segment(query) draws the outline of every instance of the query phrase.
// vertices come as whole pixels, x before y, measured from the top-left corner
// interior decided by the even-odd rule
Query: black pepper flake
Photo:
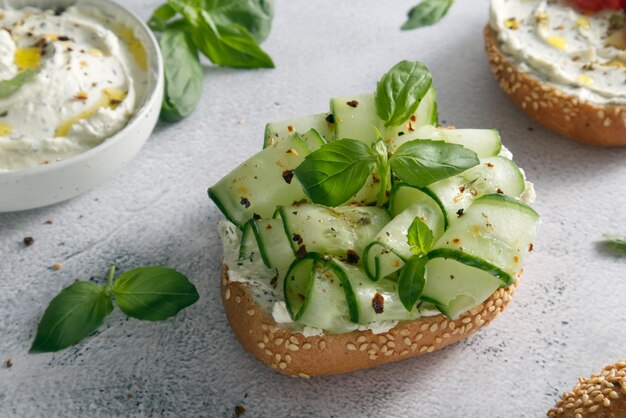
[[[302,245],[303,241],[302,237],[298,234],[293,233],[292,240],[298,244],[298,245]]]
[[[67,36],[60,36],[59,35],[58,40],[63,42],[68,41],[70,41],[70,38]]]
[[[34,240],[33,237],[27,236],[29,237],[25,237],[23,240],[24,245],[28,247],[34,244]]]
[[[293,175],[293,170],[285,170],[282,174],[282,176],[284,180],[287,184],[291,184],[294,174]]]
[[[384,312],[384,298],[380,293],[376,293],[373,298],[372,301],[372,306],[376,314],[380,314]]]
[[[1,112],[0,113],[0,118],[4,118],[4,117],[8,116],[8,109],[7,111]]]
[[[405,135],[406,134],[402,131],[401,131],[396,135],[401,136]]]
[[[8,357],[5,361],[6,368],[11,368],[13,366],[13,362],[11,357]]]
[[[367,217],[361,217],[358,222],[361,225],[370,225],[372,222],[371,218]]]
[[[56,16],[60,16],[67,10],[63,7],[59,7],[54,10],[54,15]]]
[[[295,254],[296,258],[303,258],[307,253],[307,251],[305,245],[300,245],[298,249]]]
[[[499,194],[504,194],[504,191],[503,193],[502,189],[499,188],[495,191]]]
[[[332,124],[336,123],[335,122],[334,116],[331,112],[331,114],[328,114],[325,119],[327,123]]]
[[[238,418],[245,414],[246,410],[244,406],[240,405],[236,405],[234,413],[235,413],[235,417]]]
[[[464,209],[462,208],[460,209],[456,212],[456,213],[459,218],[462,216],[463,216],[464,212]]]
[[[275,276],[271,279],[270,284],[274,289],[276,288],[277,280],[278,280],[278,276]]]
[[[255,213],[253,215],[253,219],[256,220],[260,220],[261,218],[261,216],[259,214]]]
[[[528,251],[531,252],[532,252],[534,248],[533,243],[530,243],[529,246]]]
[[[246,208],[249,208],[251,204],[249,200],[245,197],[242,197],[240,201],[240,204]]]
[[[352,100],[345,103],[347,104],[347,105],[354,108],[358,107],[359,103],[357,100]]]
[[[53,224],[53,221],[51,220],[46,220],[44,223],[44,224],[49,225]]]
[[[347,252],[347,262],[351,264],[356,264],[359,262],[360,258],[356,251],[352,250],[353,249],[348,249]]]

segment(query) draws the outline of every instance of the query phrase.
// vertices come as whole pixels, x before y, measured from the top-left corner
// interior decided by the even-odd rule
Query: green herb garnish
[[[408,242],[413,252],[420,254],[426,254],[431,249],[434,242],[434,236],[432,231],[428,225],[423,220],[418,217],[416,217],[409,228],[407,235]]]
[[[426,283],[425,276],[425,271],[426,263],[429,261],[427,257],[416,255],[408,260],[401,272],[398,281],[398,292],[400,300],[404,306],[408,311],[412,311],[420,297],[421,297]]]
[[[163,32],[160,42],[165,64],[165,94],[161,117],[168,121],[178,121],[191,114],[198,104],[202,90],[202,67],[199,60],[200,52],[216,65],[240,68],[275,68],[272,59],[260,48],[259,43],[266,39],[270,31],[273,14],[273,0],[167,0],[167,2],[156,9],[147,23],[153,31]]]
[[[103,321],[113,310],[112,295],[120,308],[127,315],[138,319],[154,321],[167,319],[175,315],[181,310],[195,303],[199,297],[196,288],[185,276],[173,269],[157,266],[137,268],[120,275],[114,283],[115,267],[110,267],[107,284],[99,285],[91,282],[77,281],[63,290],[50,302],[38,326],[36,337],[30,350],[32,352],[52,352],[61,350],[79,342],[96,331]]]
[[[435,24],[439,21],[446,15],[454,0],[423,0],[408,12],[408,19],[401,28],[403,30],[409,30],[431,25]]]
[[[621,252],[624,252],[626,255],[626,237],[621,237],[609,234],[606,234],[604,243],[612,248]]]
[[[0,98],[5,98],[10,96],[35,77],[37,73],[36,71],[31,69],[27,69],[19,73],[13,78],[8,80],[0,81]]]

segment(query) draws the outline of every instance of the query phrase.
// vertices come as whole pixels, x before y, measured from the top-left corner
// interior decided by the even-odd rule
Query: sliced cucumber
[[[384,209],[375,207],[353,207],[349,206],[333,208],[314,204],[303,204],[297,206],[281,207],[280,212],[285,232],[290,241],[294,254],[299,257],[309,252],[320,253],[327,255],[333,255],[356,263],[361,259],[364,248],[371,240],[390,219],[388,212]]]
[[[335,138],[340,139],[345,138],[356,139],[368,144],[374,143],[377,139],[376,128],[387,142],[392,142],[399,136],[403,136],[425,124],[437,124],[436,90],[432,87],[421,101],[415,113],[405,122],[397,126],[385,127],[384,122],[377,115],[374,94],[365,94],[331,99],[331,110],[335,119]]]
[[[372,280],[376,281],[393,273],[403,267],[407,259],[415,255],[408,244],[407,231],[416,217],[420,217],[430,228],[436,240],[444,233],[444,216],[439,206],[430,199],[411,205],[391,220],[376,236],[366,248],[364,254],[364,263],[365,271]]]
[[[441,140],[447,142],[461,145],[477,153],[479,158],[489,157],[498,155],[502,147],[501,139],[497,130],[493,129],[458,129],[438,128],[431,125],[425,125],[414,131],[402,136],[396,138],[390,145],[390,151],[395,152],[399,146],[409,141],[416,139],[422,139]]]
[[[334,138],[334,120],[332,114],[326,113],[309,115],[276,122],[267,123],[265,130],[264,148],[274,145],[295,133],[303,134],[311,129],[315,130],[324,137],[326,141],[332,141]]]
[[[259,247],[257,244],[257,240],[254,233],[254,220],[249,220],[244,226],[242,232],[240,244],[239,257],[240,260],[245,259],[249,259],[255,254],[260,254]]]
[[[308,200],[304,190],[292,172],[304,159],[310,152],[299,134],[294,134],[284,140],[259,152],[231,172],[209,189],[209,196],[216,204],[228,219],[240,228],[250,219],[256,215],[261,218],[270,218],[273,214],[277,205],[290,205],[296,202]]]
[[[319,149],[323,145],[327,143],[327,141],[316,129],[311,129],[301,135],[304,142],[311,153]]]
[[[422,296],[422,300],[435,304],[441,312],[449,318],[454,319],[483,302],[502,285],[502,281],[489,272],[457,260],[449,253],[449,258],[432,255],[426,266],[426,283]],[[467,257],[465,253],[457,252],[462,257]]]
[[[468,257],[455,256],[456,260],[465,264],[481,268],[500,280],[503,287],[512,284],[521,267],[537,228],[539,217],[537,213],[527,205],[507,196],[499,194],[490,194],[477,199],[473,203],[455,223],[451,224],[449,228],[437,242],[428,257],[449,257],[455,250]]]
[[[458,175],[434,183],[424,188],[425,192],[438,200],[445,212],[449,225],[462,215],[464,210],[468,208],[474,200],[486,194],[497,193],[505,194],[512,197],[518,197],[525,189],[525,182],[522,173],[513,161],[503,157],[497,156],[482,159],[480,164]]]
[[[257,247],[261,255],[265,265],[270,268],[275,268],[278,273],[278,277],[283,278],[295,257],[288,239],[284,231],[282,219],[279,218],[273,219],[250,221],[256,239]],[[246,233],[246,228],[244,227],[243,235]]]

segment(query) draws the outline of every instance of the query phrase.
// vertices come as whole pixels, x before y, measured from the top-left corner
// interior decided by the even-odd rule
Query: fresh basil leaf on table
[[[49,304],[39,324],[36,337],[30,350],[32,352],[51,352],[61,350],[77,343],[93,333],[102,323],[105,317],[109,315],[113,309],[111,298],[106,289],[91,282],[78,281],[61,291]]]
[[[16,92],[24,85],[34,79],[37,73],[36,71],[31,69],[27,69],[19,73],[14,77],[8,80],[0,81],[0,98],[5,98],[10,96]]]
[[[435,24],[443,18],[448,12],[454,0],[423,0],[416,6],[411,9],[408,13],[408,19],[401,28],[403,30],[409,30],[431,25]]]
[[[479,159],[475,152],[460,145],[447,143],[442,141],[421,140],[417,139],[402,144],[390,159],[390,163],[393,173],[403,181],[415,187],[422,187],[462,172],[479,164]]]
[[[164,31],[167,27],[168,23],[177,13],[175,9],[169,4],[165,3],[157,8],[150,17],[148,21],[148,26],[154,31]]]
[[[415,255],[408,260],[401,272],[398,282],[398,292],[401,302],[408,311],[412,311],[423,292],[426,283],[425,274],[425,268],[428,258],[419,255]]]
[[[223,25],[236,24],[244,27],[257,42],[262,42],[267,38],[271,30],[272,21],[274,13],[274,8],[273,1],[263,0],[204,0],[204,8],[213,18],[215,22]]]
[[[194,285],[189,282],[185,276],[173,269],[153,266],[134,269],[119,276],[111,290],[120,309],[127,315],[138,319],[154,321],[164,320],[175,315],[181,310],[191,305],[197,301],[199,296]]]
[[[162,119],[169,121],[178,121],[190,115],[196,107],[202,95],[203,70],[199,60],[198,53],[183,30],[175,29],[166,29],[161,36],[160,44],[164,59],[165,87],[165,96],[161,112]]]
[[[65,289],[51,301],[39,323],[36,336],[30,351],[34,353],[41,352],[53,352],[61,350],[77,343],[93,333],[113,310],[112,296],[114,296],[121,310],[128,315],[140,319],[153,321],[166,319],[175,315],[181,310],[195,303],[199,298],[196,288],[185,276],[173,269],[157,266],[149,266],[135,269],[121,275],[114,284],[115,267],[110,267],[107,284],[99,285],[83,281],[77,281]]]
[[[626,237],[620,237],[615,235],[607,234],[605,236],[606,240],[603,242],[612,248],[613,249],[617,250],[626,254]]]
[[[416,110],[421,100],[429,89],[432,83],[432,77],[428,68],[423,64],[419,62],[413,62],[404,60],[397,64],[381,78],[377,85],[375,98],[377,115],[385,122],[385,126],[396,126],[406,121]]]
[[[376,165],[376,160],[370,149],[365,143],[351,139],[341,139],[324,145],[313,153],[309,154],[301,164],[295,169],[294,173],[313,202],[331,206],[338,206],[344,203],[358,192],[371,174]]]

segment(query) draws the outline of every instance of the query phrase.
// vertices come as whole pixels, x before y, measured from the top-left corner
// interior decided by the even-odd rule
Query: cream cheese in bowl
[[[0,212],[30,209],[62,201],[93,188],[118,172],[134,157],[151,133],[157,121],[163,96],[163,66],[158,45],[152,33],[142,21],[122,6],[110,0],[0,0]],[[13,83],[21,78],[25,83]]]
[[[10,80],[23,71],[32,70],[36,75],[8,97],[0,98],[0,171],[11,171],[55,162],[80,153],[97,145],[124,127],[138,108],[138,99],[145,95],[147,62],[145,50],[129,29],[119,25],[108,25],[92,12],[73,6],[67,9],[45,10],[31,8],[15,9],[0,8],[0,82]]]

